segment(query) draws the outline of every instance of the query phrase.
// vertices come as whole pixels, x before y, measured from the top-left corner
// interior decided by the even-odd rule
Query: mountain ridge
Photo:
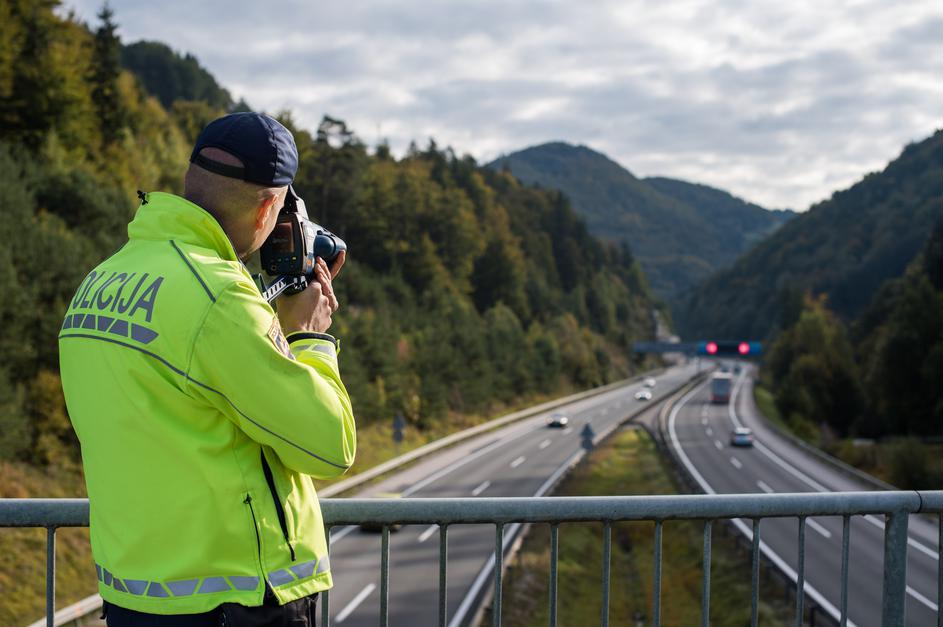
[[[487,167],[508,170],[525,183],[560,189],[570,198],[573,206],[584,218],[593,234],[607,239],[627,242],[643,267],[654,292],[664,299],[676,302],[681,294],[707,278],[715,270],[734,261],[738,253],[795,215],[788,211],[771,212],[759,206],[742,200],[724,191],[704,185],[660,177],[640,178],[609,157],[587,146],[554,141],[527,148],[495,159]],[[722,214],[724,225],[720,226],[707,216],[702,206],[708,206]],[[738,225],[737,215],[747,219],[748,229]]]
[[[795,318],[806,294],[827,295],[829,308],[847,322],[864,310],[883,282],[902,275],[926,241],[934,222],[943,216],[943,131],[938,131],[926,139],[909,145],[881,171],[867,174],[858,183],[818,203],[748,251],[731,266],[716,273],[677,308],[676,317],[682,331],[692,337],[707,334],[758,339],[769,338]]]

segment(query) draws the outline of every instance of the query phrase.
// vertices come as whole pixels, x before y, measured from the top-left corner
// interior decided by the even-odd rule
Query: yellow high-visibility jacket
[[[338,373],[336,340],[324,334],[283,335],[272,307],[264,300],[217,221],[203,209],[179,197],[157,192],[148,194],[128,228],[129,242],[87,275],[70,304],[59,337],[61,376],[68,410],[80,442],[90,503],[91,540],[102,598],[118,606],[159,615],[207,612],[225,601],[260,606],[267,586],[282,604],[332,587],[322,515],[311,477],[326,478],[343,474],[353,462],[356,446],[355,425],[349,398]]]

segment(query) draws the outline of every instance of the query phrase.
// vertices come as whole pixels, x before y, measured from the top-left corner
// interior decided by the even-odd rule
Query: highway
[[[765,424],[754,404],[750,368],[744,368],[736,377],[730,404],[709,404],[707,381],[698,385],[675,404],[665,424],[670,447],[706,493],[784,493],[865,490],[869,488],[783,438]],[[883,557],[883,521],[881,517],[856,517],[851,518],[850,531],[848,597],[849,625],[868,627],[879,625],[881,616]],[[841,546],[843,526],[841,517],[807,519],[806,542],[806,595],[837,618],[841,595]],[[910,516],[907,584],[907,624],[915,627],[936,624],[938,560],[937,528],[918,516]],[[797,566],[797,519],[765,519],[761,525],[760,535],[766,556],[794,573]],[[753,448],[731,447],[729,442],[731,429],[744,425],[754,431],[756,442]],[[739,521],[738,526],[747,537],[752,538],[749,521]]]
[[[580,453],[580,432],[588,422],[598,436],[615,427],[646,402],[633,399],[642,384],[638,383],[574,403],[562,410],[571,418],[567,429],[547,428],[545,413],[480,436],[428,458],[357,495],[366,497],[383,492],[397,492],[408,498],[481,496],[488,497],[533,496],[544,495]],[[438,615],[438,527],[411,526],[390,535],[390,625],[436,626]],[[333,529],[330,555],[336,585],[330,593],[331,625],[372,627],[378,624],[379,608],[380,535],[351,527]],[[449,627],[467,626],[473,618],[480,598],[490,586],[494,552],[494,526],[467,526],[449,527],[448,584]],[[678,387],[694,375],[693,366],[671,368],[657,378],[656,394]],[[511,542],[517,525],[506,528],[506,545]]]

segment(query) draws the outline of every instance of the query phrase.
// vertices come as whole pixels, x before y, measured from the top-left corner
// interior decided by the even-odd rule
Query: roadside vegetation
[[[943,420],[943,231],[943,219],[937,223],[921,251],[902,277],[883,283],[865,312],[848,324],[831,312],[826,297],[807,297],[795,320],[777,337],[763,363],[761,388],[757,388],[756,399],[763,413],[798,436],[853,465],[903,489],[931,489],[943,486],[943,443],[940,428]]]
[[[668,461],[659,455],[651,438],[641,429],[625,429],[590,454],[556,490],[558,496],[592,496],[646,494],[675,494],[679,491]],[[558,620],[561,625],[597,624],[601,613],[602,524],[571,524],[561,525],[559,535]],[[617,523],[612,529],[610,625],[651,624],[652,610],[654,525],[650,523]],[[695,625],[701,622],[701,592],[703,533],[702,522],[672,521],[664,523],[663,544],[661,620],[664,625]],[[506,575],[503,622],[513,627],[536,627],[548,624],[549,574],[549,526],[533,526]],[[732,531],[726,530],[724,523],[714,522],[712,538],[711,625],[739,627],[749,623],[751,565],[748,544],[739,549]],[[761,577],[760,604],[760,625],[791,625],[793,606],[784,593],[784,582],[767,574]]]

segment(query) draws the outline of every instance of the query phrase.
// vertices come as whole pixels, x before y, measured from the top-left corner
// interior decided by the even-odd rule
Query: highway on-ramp
[[[874,489],[797,446],[768,427],[753,403],[751,369],[745,368],[736,376],[730,404],[710,404],[707,381],[693,389],[675,404],[667,419],[666,428],[670,446],[700,487],[707,493],[785,493],[843,491]],[[868,627],[880,625],[882,612],[883,543],[884,539],[883,518],[879,516],[855,516],[850,519],[849,572],[847,595],[849,625]],[[807,519],[805,561],[806,595],[832,615],[837,617],[841,601],[841,582],[843,521],[840,516]],[[910,516],[907,582],[907,625],[916,627],[936,624],[939,548],[936,541],[937,529],[918,516]],[[788,573],[797,569],[798,519],[763,519],[760,534],[766,555]],[[731,447],[730,440],[731,429],[745,425],[753,430],[756,442],[752,448]],[[750,521],[739,521],[738,526],[745,535],[752,538]]]
[[[407,498],[440,497],[500,497],[544,495],[580,453],[580,431],[589,423],[598,436],[614,428],[646,403],[633,397],[644,385],[640,382],[578,401],[560,410],[568,415],[570,422],[566,428],[547,428],[545,413],[477,437],[424,460],[378,484],[358,496],[368,496],[384,492],[396,492]],[[389,624],[416,627],[438,624],[438,530],[436,526],[408,526],[390,535]],[[342,627],[379,625],[380,534],[363,531],[351,526],[332,529],[331,562],[336,584],[330,594],[331,624]],[[470,624],[481,597],[490,586],[496,536],[492,525],[458,525],[448,528],[448,614],[450,627]],[[678,387],[696,374],[692,366],[673,367],[657,377],[655,395]],[[509,524],[504,538],[508,545],[517,527]]]

